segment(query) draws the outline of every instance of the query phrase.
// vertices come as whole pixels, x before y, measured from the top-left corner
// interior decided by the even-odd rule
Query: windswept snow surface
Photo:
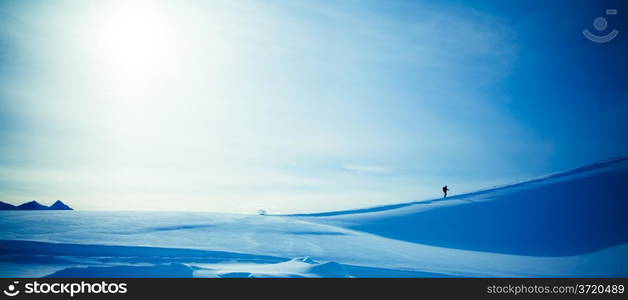
[[[511,277],[541,277],[548,276],[571,277],[625,277],[628,270],[628,193],[624,187],[628,178],[628,158],[616,158],[588,166],[530,181],[447,198],[364,209],[304,215],[269,216],[209,213],[157,212],[34,211],[0,211],[0,277],[348,277],[450,277],[454,276]]]

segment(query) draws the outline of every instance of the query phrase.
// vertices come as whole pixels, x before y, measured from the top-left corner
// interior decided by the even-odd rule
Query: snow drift
[[[534,180],[493,189],[428,201],[358,210],[307,215],[299,215],[305,219],[330,224],[401,240],[443,247],[524,255],[547,256],[560,256],[587,253],[628,242],[628,191],[623,187],[628,181],[628,158],[615,158],[588,166]]]
[[[31,211],[13,210],[0,212],[0,277],[346,277],[437,277],[470,276],[497,277],[537,276],[568,277],[625,277],[628,269],[628,248],[627,193],[622,187],[628,177],[628,158],[617,158],[580,168],[521,183],[440,199],[354,210],[290,216],[251,215],[189,212],[98,212],[76,211]]]

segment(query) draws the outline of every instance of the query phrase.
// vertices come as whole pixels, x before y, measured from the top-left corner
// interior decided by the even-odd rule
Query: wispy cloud
[[[393,169],[389,167],[385,166],[374,165],[356,164],[347,164],[342,166],[343,169],[348,171],[359,172],[367,173],[382,174],[392,173]]]
[[[507,74],[514,49],[506,27],[492,16],[414,3],[409,8],[380,9],[387,1],[334,3],[330,2],[257,2],[245,5],[227,1],[208,3],[204,1],[148,1],[150,17],[159,27],[142,23],[145,10],[116,6],[126,1],[105,1],[87,5],[3,6],[3,14],[15,16],[2,21],[1,42],[15,59],[0,76],[0,113],[11,114],[11,125],[0,128],[6,142],[0,145],[0,163],[12,166],[0,174],[0,186],[20,186],[2,191],[0,201],[17,202],[48,193],[52,199],[66,200],[75,207],[120,209],[149,206],[158,209],[180,204],[191,209],[234,210],[252,203],[277,210],[305,208],[315,210],[352,207],[409,200],[423,196],[421,182],[431,191],[434,180],[475,169],[504,152],[520,151],[514,144],[531,147],[519,127],[503,113],[483,87]],[[168,31],[137,38],[146,29]],[[167,47],[160,49],[161,38],[168,38]],[[123,16],[108,19],[122,10]],[[443,176],[442,166],[450,172]]]

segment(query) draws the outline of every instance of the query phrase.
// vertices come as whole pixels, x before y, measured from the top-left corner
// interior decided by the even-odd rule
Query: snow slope
[[[623,187],[628,181],[628,158],[616,158],[588,166],[530,181],[487,190],[440,199],[353,211],[335,212],[300,216],[304,219],[376,234],[400,240],[445,247],[512,254],[542,256],[561,256],[588,253],[628,242],[628,191]]]
[[[522,183],[446,198],[358,210],[305,215],[271,216],[206,213],[156,212],[25,211],[0,211],[0,277],[352,277],[529,276],[625,276],[628,269],[628,223],[625,219],[627,194],[622,185],[628,177],[628,158],[617,158],[612,160]]]

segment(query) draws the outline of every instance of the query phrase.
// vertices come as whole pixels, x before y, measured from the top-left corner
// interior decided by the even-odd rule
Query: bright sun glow
[[[101,19],[100,29],[96,36],[99,56],[103,60],[98,62],[106,71],[106,76],[114,82],[116,91],[122,96],[140,96],[147,89],[151,89],[150,85],[155,79],[172,71],[177,60],[176,55],[177,35],[172,20],[170,20],[162,7],[143,2],[130,1],[119,3],[107,14]]]
[[[114,1],[109,3],[108,7],[95,13],[91,26],[89,39],[92,47],[89,53],[94,59],[92,66],[94,75],[103,87],[107,98],[105,110],[111,115],[111,132],[116,138],[131,141],[150,136],[160,131],[159,125],[160,121],[167,111],[159,102],[157,95],[165,88],[171,85],[171,79],[178,72],[180,36],[174,18],[164,3],[140,1]]]

